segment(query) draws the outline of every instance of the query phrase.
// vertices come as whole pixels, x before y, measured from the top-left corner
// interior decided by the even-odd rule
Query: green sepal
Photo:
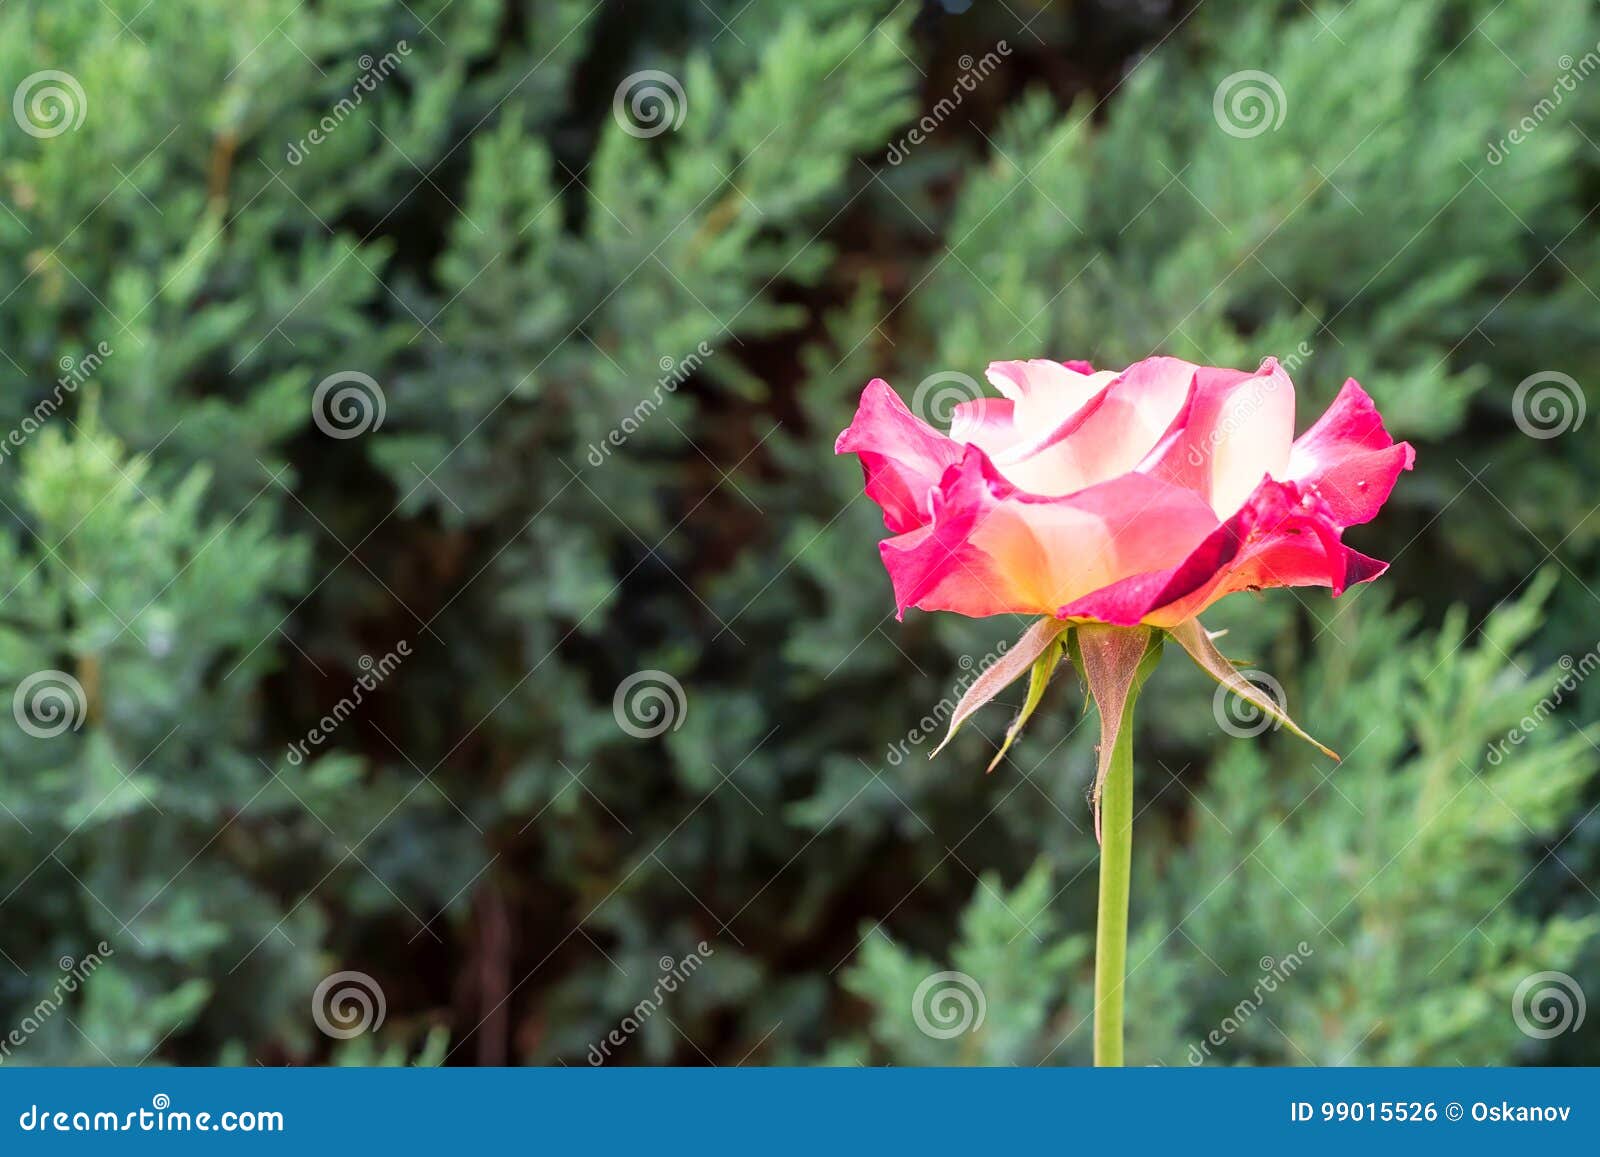
[[[1001,761],[1040,702],[1061,658],[1069,632],[1064,632],[1051,640],[1044,651],[1032,665],[1027,696],[1021,709],[1007,729],[1002,745],[988,765],[985,772],[992,772]]]
[[[1242,676],[1214,645],[1211,634],[1194,618],[1169,629],[1169,633],[1213,679],[1239,697],[1278,721],[1295,735],[1314,746],[1336,761],[1342,757],[1304,731],[1271,696]]]
[[[1163,647],[1163,633],[1146,627],[1114,627],[1096,623],[1085,623],[1076,631],[1081,672],[1101,718],[1101,736],[1097,751],[1097,769],[1091,800],[1097,843],[1101,835],[1101,796],[1114,753],[1119,742],[1131,742],[1131,728],[1134,705],[1144,682],[1159,662]]]
[[[930,759],[937,755],[952,739],[963,722],[975,711],[990,701],[1025,672],[1031,669],[1039,658],[1056,643],[1058,636],[1070,625],[1066,622],[1047,617],[1035,622],[1006,653],[982,671],[962,697],[952,714],[946,736],[930,755]]]

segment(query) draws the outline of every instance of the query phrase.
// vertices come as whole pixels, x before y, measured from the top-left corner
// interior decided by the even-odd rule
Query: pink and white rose
[[[881,508],[890,536],[879,545],[901,615],[910,607],[979,616],[1021,612],[1074,621],[1170,628],[1189,620],[1226,594],[1250,588],[1326,586],[1335,594],[1380,575],[1388,565],[1343,545],[1343,531],[1374,518],[1415,456],[1410,444],[1393,442],[1368,394],[1352,378],[1320,419],[1295,440],[1295,395],[1289,376],[1273,358],[1253,372],[1199,366],[1173,357],[1152,357],[1120,371],[1094,371],[1087,363],[1040,360],[993,362],[986,375],[1001,395],[958,404],[947,434],[918,419],[881,378],[867,384],[853,422],[838,438],[835,452],[859,455],[867,493]]]

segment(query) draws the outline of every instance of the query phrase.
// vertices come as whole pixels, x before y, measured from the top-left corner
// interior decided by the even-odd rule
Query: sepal
[[[1233,693],[1279,722],[1293,733],[1336,761],[1342,757],[1302,729],[1272,697],[1240,674],[1231,663],[1216,648],[1209,633],[1195,617],[1169,629],[1169,633],[1213,679]]]
[[[1070,637],[1070,631],[1056,636],[1031,667],[1028,693],[1023,706],[1007,729],[1002,745],[987,767],[985,772],[992,772],[1001,761],[1037,707],[1060,661],[1065,643]]]
[[[1091,800],[1097,843],[1101,836],[1101,795],[1116,745],[1123,740],[1123,730],[1131,727],[1134,702],[1143,683],[1159,661],[1163,643],[1163,633],[1146,627],[1115,627],[1097,623],[1084,623],[1077,628],[1075,656],[1089,693],[1100,715],[1101,736],[1097,751],[1097,769]]]
[[[1047,617],[1036,621],[1005,654],[983,670],[964,694],[954,710],[946,736],[930,755],[930,760],[945,748],[960,727],[975,711],[989,702],[1025,672],[1033,668],[1036,662],[1057,644],[1058,637],[1068,626],[1067,622]],[[1037,700],[1030,687],[1029,704],[1024,710],[1030,713]],[[1008,730],[1007,745],[1012,736]]]

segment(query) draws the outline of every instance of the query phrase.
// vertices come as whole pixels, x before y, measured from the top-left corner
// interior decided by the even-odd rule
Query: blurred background
[[[1419,454],[1382,517],[1349,540],[1393,569],[1338,601],[1319,589],[1234,596],[1207,617],[1233,657],[1273,677],[1297,719],[1346,755],[1340,765],[1245,713],[1173,650],[1141,701],[1128,1055],[1131,1064],[1562,1064],[1600,1061],[1600,814],[1597,444],[1583,389],[1600,369],[1600,15],[1591,4],[1536,0],[1057,2],[1030,0],[315,0],[10,0],[0,18],[0,664],[0,1064],[1084,1064],[1089,1057],[1096,854],[1086,801],[1096,729],[1069,674],[995,772],[982,774],[1011,713],[996,704],[929,763],[952,701],[1025,621],[894,613],[857,464],[831,453],[864,382],[881,374],[929,421],[976,392],[989,360],[1046,356],[1116,367],[1155,352],[1248,369],[1270,354],[1292,366],[1303,430],[1352,375]]]

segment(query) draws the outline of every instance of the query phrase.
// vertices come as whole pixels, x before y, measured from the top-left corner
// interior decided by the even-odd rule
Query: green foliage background
[[[1544,1040],[1518,1030],[1513,992],[1530,973],[1559,970],[1600,1000],[1596,693],[1560,683],[1600,642],[1596,427],[1533,439],[1512,420],[1516,385],[1539,371],[1598,376],[1600,81],[1559,82],[1600,40],[1600,20],[1581,2],[998,3],[542,0],[14,1],[0,8],[3,93],[45,68],[69,72],[85,95],[82,125],[43,139],[0,117],[0,426],[19,433],[0,465],[0,692],[57,669],[85,688],[82,725],[47,739],[0,727],[0,1028],[39,1021],[5,1063],[581,1063],[676,961],[707,943],[705,965],[613,1052],[612,1063],[1085,1063],[1096,859],[1084,796],[1095,753],[1068,678],[997,772],[980,772],[1007,719],[996,706],[935,763],[893,747],[1022,621],[892,615],[876,512],[831,444],[871,375],[901,388],[1012,356],[1082,357],[1112,367],[1157,351],[1240,367],[1296,351],[1302,428],[1355,375],[1419,455],[1382,518],[1351,541],[1395,565],[1381,583],[1332,602],[1320,590],[1235,597],[1215,612],[1233,654],[1280,678],[1296,716],[1347,755],[1337,767],[1280,732],[1242,741],[1218,729],[1209,684],[1174,651],[1142,700],[1128,1055],[1135,1062],[1452,1064],[1600,1061],[1600,1018]],[[382,1028],[342,1044],[316,1030],[313,991],[337,970],[366,972],[385,994]],[[330,438],[311,419],[317,383],[351,369],[380,384],[384,422],[356,438]],[[984,993],[983,1024],[946,1039],[917,1029],[913,994],[936,971],[964,971]],[[1282,124],[1245,139],[1221,131],[1212,99],[1226,76],[1264,69],[1284,91]],[[618,726],[612,695],[630,674],[657,669],[683,686],[679,727],[639,740]],[[627,76],[654,68],[682,85],[682,122],[643,139],[624,131],[612,98]],[[400,642],[412,654],[303,762],[289,749]],[[898,165],[885,154],[1002,41],[1004,60]],[[289,154],[387,52],[400,64],[295,164]],[[35,1016],[63,966],[105,940],[112,954],[57,1012]],[[34,410],[102,342],[109,352],[55,413]],[[1240,1015],[1264,972],[1295,952],[1293,978]],[[1537,127],[1493,164],[1487,149],[1535,114]],[[1495,763],[1487,753],[1531,712],[1537,725]],[[666,367],[690,365],[681,389],[657,391]]]

